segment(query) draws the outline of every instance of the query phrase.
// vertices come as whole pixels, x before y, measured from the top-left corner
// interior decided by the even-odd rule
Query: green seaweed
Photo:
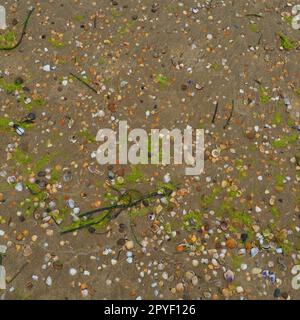
[[[217,196],[221,191],[221,188],[219,187],[215,187],[217,188],[214,188],[211,194],[206,196],[202,196],[201,198],[201,202],[205,208],[206,207],[207,207],[212,204],[215,200]]]
[[[22,89],[22,85],[21,84],[17,84],[14,82],[7,82],[4,78],[0,78],[0,88],[2,88],[7,94],[11,94]]]
[[[261,86],[259,90],[260,95],[260,99],[261,103],[266,104],[270,102],[271,98],[270,98],[266,89],[267,88],[265,88]]]
[[[80,15],[75,15],[73,18],[75,21],[80,22],[84,20],[84,16]]]
[[[31,163],[32,163],[33,160],[31,155],[25,153],[21,150],[20,149],[16,149],[14,153],[14,158],[18,164],[26,166]]]
[[[282,215],[281,214],[280,210],[276,207],[272,207],[271,210],[271,214],[272,214],[274,218],[278,218]]]
[[[242,224],[243,226],[250,227],[253,225],[253,220],[250,214],[247,213],[243,211],[233,211],[230,213],[230,217],[233,222],[236,222]]]
[[[155,80],[155,82],[159,84],[161,88],[164,88],[168,86],[169,85],[169,81],[167,77],[161,74],[157,74],[159,75],[156,75]]]
[[[58,40],[54,38],[49,38],[48,41],[51,45],[57,48],[61,48],[65,46],[65,44],[61,41]]]
[[[274,125],[280,125],[282,122],[282,114],[279,112],[275,112],[272,122]]]
[[[9,127],[10,120],[6,118],[0,118],[0,131],[5,131],[10,130],[10,125]]]
[[[92,134],[89,132],[87,128],[82,128],[84,129],[80,131],[79,134],[81,136],[85,138],[88,142],[89,143],[95,143],[96,141],[96,137]]]
[[[132,166],[132,169],[130,173],[125,177],[125,181],[129,183],[134,183],[139,181],[142,180],[143,176],[142,172],[139,167],[140,166],[134,165],[136,166]]]
[[[12,47],[15,43],[16,39],[16,35],[14,31],[8,31],[7,33],[0,35],[0,48],[7,47]]]
[[[252,32],[257,33],[259,32],[259,28],[258,28],[257,24],[253,23],[251,24],[250,25],[250,29]]]
[[[284,148],[288,146],[290,144],[292,144],[298,141],[298,136],[297,134],[293,134],[291,135],[287,135],[273,141],[272,142],[272,146],[275,148]]]
[[[289,51],[294,49],[295,48],[295,44],[294,41],[290,40],[286,35],[282,34],[280,34],[279,37],[280,37],[281,45],[282,46],[284,50]]]
[[[152,209],[149,207],[145,207],[141,208],[132,208],[128,213],[128,215],[132,218],[134,218],[144,216],[150,213]]]
[[[200,229],[202,225],[203,214],[201,212],[195,211],[190,211],[185,215],[183,217],[183,225],[184,229],[189,230],[200,230]]]

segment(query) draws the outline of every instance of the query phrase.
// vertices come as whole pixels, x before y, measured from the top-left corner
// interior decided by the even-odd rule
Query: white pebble
[[[74,268],[70,268],[69,273],[71,276],[75,276],[77,274],[77,270]]]
[[[51,70],[51,68],[49,64],[44,66],[43,65],[43,70],[46,72],[50,72]]]
[[[46,285],[50,287],[51,287],[53,282],[52,281],[51,275],[50,277],[49,275],[46,279]]]

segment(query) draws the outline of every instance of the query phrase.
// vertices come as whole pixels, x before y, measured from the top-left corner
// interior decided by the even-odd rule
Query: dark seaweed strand
[[[223,128],[224,129],[226,129],[230,122],[233,115],[234,107],[234,100],[232,100],[232,106],[230,114]]]
[[[87,87],[93,91],[93,92],[98,93],[96,89],[91,86],[86,82],[76,75],[72,73],[69,74],[78,80],[78,81],[82,83]]]
[[[35,9],[36,8],[32,8],[28,13],[26,20],[25,20],[23,28],[20,39],[19,40],[14,46],[10,47],[0,47],[0,50],[7,51],[13,50],[15,49],[21,44],[26,33],[27,28],[30,18],[32,14]]]
[[[160,196],[162,197],[168,194],[163,193],[163,194],[156,192],[152,192],[154,193],[151,193],[134,201],[133,201],[126,205],[122,204],[118,204],[106,207],[98,208],[94,210],[83,213],[77,216],[79,217],[90,216],[94,214],[95,213],[97,213],[110,210],[119,209],[125,209],[133,207],[139,204],[145,200]]]
[[[173,192],[170,190],[168,190],[164,193],[154,192],[144,196],[137,200],[133,201],[126,205],[118,205],[118,204],[108,207],[104,207],[100,208],[80,214],[78,217],[90,216],[96,213],[107,211],[108,211],[102,218],[101,220],[96,223],[99,223],[106,218],[109,218],[109,220],[112,220],[118,217],[118,216],[123,210],[134,207],[141,203],[145,200],[157,197],[163,197],[167,195],[169,195]],[[71,228],[61,231],[61,234],[64,234],[76,231],[90,226],[95,224],[95,222],[90,220],[90,224],[87,220],[87,223],[82,225],[76,226],[73,228]],[[116,214],[112,214],[111,210],[115,210],[116,209],[120,209]]]

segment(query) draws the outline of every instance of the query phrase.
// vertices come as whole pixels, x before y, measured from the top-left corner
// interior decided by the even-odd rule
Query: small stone
[[[126,240],[125,246],[127,250],[130,250],[134,248],[134,242],[132,240],[128,240],[127,242]]]
[[[76,207],[73,209],[73,213],[76,215],[78,215],[80,212],[80,208]]]
[[[170,183],[171,179],[170,175],[168,172],[164,177],[164,182],[166,183]]]
[[[274,298],[279,298],[281,294],[281,290],[278,288],[275,289],[273,294]]]
[[[191,281],[194,275],[195,275],[194,272],[190,271],[187,271],[185,274],[185,278],[190,281],[190,279]]]
[[[48,72],[52,71],[51,70],[51,68],[49,64],[43,66],[43,71]]]
[[[234,279],[234,275],[233,271],[229,270],[228,270],[224,273],[224,277],[227,282],[232,282]]]
[[[197,286],[199,282],[198,277],[197,276],[193,276],[192,278],[192,282],[193,286]]]
[[[253,268],[251,272],[253,275],[257,275],[261,273],[262,271],[262,269],[260,268],[254,267],[256,268]]]
[[[243,287],[239,286],[235,288],[237,289],[236,290],[238,294],[240,294],[244,292],[244,291]]]
[[[211,297],[211,293],[206,291],[206,292],[203,293],[204,298],[206,299],[210,299]]]
[[[247,264],[242,263],[241,266],[241,270],[245,271],[245,269],[246,271],[248,267]]]
[[[58,261],[54,261],[52,266],[53,266],[54,269],[59,271],[62,270],[63,266],[63,263],[61,261],[57,260]]]
[[[262,212],[262,209],[260,207],[256,206],[255,209],[256,213],[258,213]]]
[[[5,254],[7,250],[7,246],[3,245],[0,245],[0,254]]]
[[[179,292],[183,292],[184,291],[184,287],[183,283],[178,283],[176,286],[176,291]]]
[[[46,285],[49,287],[51,287],[53,282],[51,276],[48,276],[46,279]]]
[[[252,131],[248,132],[246,134],[247,139],[251,140],[255,139],[255,133]]]
[[[251,257],[255,257],[259,252],[259,249],[256,247],[252,248],[251,247],[250,253]]]
[[[75,201],[73,199],[69,199],[68,198],[67,203],[69,207],[69,208],[74,209],[75,205]]]
[[[272,206],[274,206],[276,199],[277,198],[273,195],[272,195],[269,201],[269,204]]]
[[[84,289],[80,291],[82,292],[81,293],[82,297],[84,297],[84,298],[88,296],[89,292],[88,289]]]
[[[227,240],[226,243],[226,247],[230,249],[234,249],[235,248],[237,244],[235,240],[231,238]]]
[[[71,268],[69,269],[69,273],[71,276],[75,276],[77,274],[77,270],[75,268]]]
[[[193,267],[198,267],[199,265],[199,261],[194,259],[193,258],[192,263]]]
[[[24,83],[24,81],[22,77],[17,77],[14,82],[16,85],[20,85]]]
[[[111,263],[112,265],[116,265],[117,264],[117,260],[115,259],[111,259]]]
[[[242,233],[241,235],[241,239],[243,242],[247,242],[246,241],[248,238],[248,234],[244,233]]]
[[[70,170],[66,170],[63,175],[63,180],[66,182],[70,182],[72,179],[72,172]]]
[[[27,257],[32,255],[32,250],[30,246],[28,245],[27,244],[24,248],[23,253],[24,257]]]
[[[124,246],[126,242],[127,241],[123,238],[121,238],[117,240],[117,245],[120,246]]]
[[[204,89],[204,86],[200,85],[201,84],[196,83],[195,88],[200,91]]]
[[[15,190],[19,192],[22,192],[23,190],[23,184],[21,183],[17,183],[15,187]]]

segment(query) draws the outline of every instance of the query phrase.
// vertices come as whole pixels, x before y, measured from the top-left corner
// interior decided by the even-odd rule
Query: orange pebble
[[[232,249],[234,249],[236,246],[236,241],[233,239],[231,238],[227,240],[226,243],[227,248]]]

